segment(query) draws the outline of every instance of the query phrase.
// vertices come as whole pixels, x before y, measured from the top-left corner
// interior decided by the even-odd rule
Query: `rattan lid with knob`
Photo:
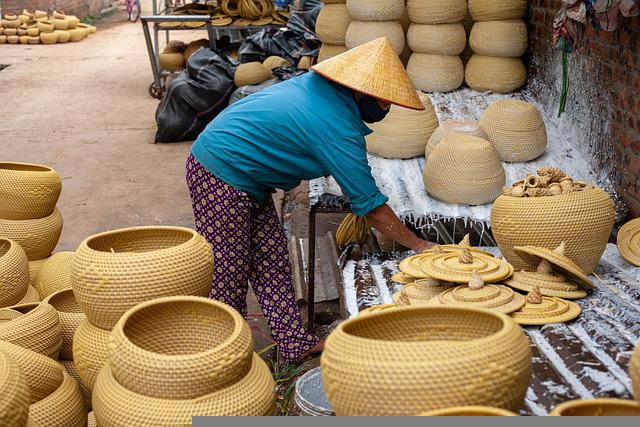
[[[542,295],[546,296],[570,299],[577,299],[584,298],[588,293],[584,290],[579,288],[577,284],[567,281],[565,277],[558,274],[533,271],[516,271],[510,279],[504,281],[503,283],[515,289],[527,292],[531,291],[537,287],[540,291]]]
[[[429,139],[429,140],[425,149],[425,157],[428,158],[431,153],[442,140],[443,138],[451,133],[458,133],[469,134],[480,138],[487,139],[486,135],[479,125],[477,121],[462,119],[447,119],[438,126]]]
[[[521,309],[510,314],[517,323],[523,325],[542,325],[550,323],[563,323],[575,319],[581,312],[580,306],[572,302],[564,300],[560,298],[544,296],[541,294],[540,289],[536,287],[529,293],[525,299],[526,303]]]
[[[451,285],[432,278],[418,280],[403,287],[398,293],[394,294],[394,301],[398,306],[417,305],[427,305],[431,299],[445,291],[451,289]]]
[[[628,261],[636,266],[640,266],[640,218],[636,218],[624,224],[620,229],[617,236],[617,247],[621,255]]]
[[[565,242],[561,242],[561,244],[553,250],[532,246],[518,246],[514,247],[515,253],[528,264],[536,268],[540,272],[550,273],[554,270],[588,289],[592,288],[593,284],[591,281],[575,262],[565,255],[566,246]]]
[[[429,276],[447,282],[466,283],[470,283],[473,277],[478,277],[484,282],[489,283],[501,281],[509,277],[513,274],[513,267],[507,262],[502,259],[493,257],[482,253],[475,252],[466,248],[459,252],[437,254],[425,260],[421,266],[424,272]]]

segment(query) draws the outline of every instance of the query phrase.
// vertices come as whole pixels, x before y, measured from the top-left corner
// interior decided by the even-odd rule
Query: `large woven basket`
[[[405,44],[405,33],[399,21],[357,21],[353,20],[349,26],[345,38],[345,44],[348,50],[382,37],[387,37],[397,55],[399,55],[403,52]]]
[[[9,355],[5,353],[0,349],[0,389],[2,392],[2,397],[0,400],[0,422],[6,426],[22,426],[26,424],[29,410],[29,393],[24,376],[20,370],[15,360]]]
[[[428,92],[446,92],[454,90],[460,87],[464,79],[464,69],[460,56],[438,55],[418,53],[412,53],[407,65],[407,73],[416,89]]]
[[[60,362],[67,372],[73,379],[77,381],[85,401],[86,406],[90,411],[91,407],[91,393],[83,384],[73,360],[60,360]]]
[[[405,7],[405,0],[347,0],[346,5],[347,5],[348,13],[353,19],[361,21],[390,21],[399,19],[403,15]]]
[[[39,303],[41,300],[37,291],[34,287],[30,286],[29,286],[25,295],[16,305],[21,305],[28,304]]]
[[[531,352],[529,344],[521,330],[508,316],[479,309],[455,307],[426,307],[422,306],[383,311],[343,322],[328,338],[321,359],[323,381],[327,396],[336,415],[394,416],[413,415],[437,409],[455,406],[481,405],[516,410],[522,406],[531,377]]]
[[[241,64],[237,67],[234,78],[234,82],[238,87],[257,84],[261,83],[271,78],[271,73],[263,67],[262,63],[256,61],[254,62],[249,62]]]
[[[12,220],[0,219],[0,235],[6,237],[15,241],[22,246],[29,260],[32,261],[46,258],[50,255],[57,244],[62,230],[63,223],[62,216],[56,207],[52,214],[39,219],[21,220]]]
[[[89,391],[92,391],[98,374],[103,366],[107,363],[108,357],[108,348],[110,331],[101,329],[91,324],[88,320],[84,320],[80,324],[76,331],[73,341],[73,353],[75,366],[82,383]]]
[[[86,315],[82,311],[76,300],[72,290],[70,288],[53,293],[42,302],[48,303],[55,308],[58,313],[62,330],[62,345],[60,351],[59,358],[66,360],[73,360],[73,341],[74,335],[81,322],[86,319]]]
[[[501,189],[505,183],[505,172],[502,164],[493,146],[487,140],[466,134],[452,133],[444,138],[433,151],[427,160],[423,174],[423,178],[426,190],[433,196],[449,203],[472,205],[480,205],[492,202],[500,195]]]
[[[348,49],[343,45],[334,45],[323,43],[320,49],[317,61],[319,63],[325,60],[346,52]]]
[[[171,70],[175,71],[184,68],[185,64],[184,56],[182,52],[172,52],[174,53],[167,52],[163,52],[158,55],[160,68],[164,70]]]
[[[18,318],[0,324],[0,340],[4,340],[34,351],[40,353],[53,359],[57,359],[62,343],[62,330],[57,312],[52,306],[46,303],[39,303],[37,304],[28,304],[10,307],[15,311],[19,311],[24,314]]]
[[[511,0],[507,1],[499,0],[468,0],[468,6],[469,12],[474,21],[493,21],[500,20],[519,19],[523,18],[527,5],[527,0]]]
[[[347,10],[347,6],[343,4],[337,4],[333,5],[326,5],[321,9],[316,22],[316,31],[320,40],[324,43],[336,45],[344,45],[347,30],[352,19]]]
[[[475,23],[469,37],[469,44],[474,52],[483,55],[501,57],[520,57],[526,52],[528,44],[528,38],[526,24],[521,18],[514,20],[505,20],[481,22]]]
[[[71,267],[75,252],[64,251],[53,254],[42,266],[38,275],[35,286],[41,298],[45,298],[50,295],[58,291],[71,287]]]
[[[454,132],[468,134],[482,138],[487,139],[486,135],[477,122],[472,120],[462,120],[448,119],[441,123],[438,127],[432,134],[425,149],[425,157],[428,158],[433,150],[442,140],[446,136]]]
[[[139,303],[158,297],[184,295],[207,296],[213,280],[213,259],[211,247],[205,239],[189,228],[152,226],[123,229],[94,235],[81,243],[74,258],[72,266],[72,286],[78,302],[93,324],[103,329],[111,330],[125,311]]]
[[[488,407],[484,406],[466,406],[462,407],[456,407],[436,410],[421,414],[425,416],[518,416],[516,413],[499,408]]]
[[[44,264],[49,258],[46,258],[41,260],[31,261],[28,262],[29,266],[29,286],[35,288],[37,281],[38,276]]]
[[[380,122],[368,125],[374,132],[366,137],[367,150],[382,157],[406,159],[423,155],[428,140],[433,132],[438,126],[438,119],[431,101],[426,94],[418,93],[425,107],[425,111],[418,111],[393,105],[385,118]]]
[[[631,379],[632,384],[634,393],[636,400],[640,401],[640,341],[638,341],[634,352],[630,362],[629,369],[629,375]]]
[[[407,0],[406,5],[408,15],[412,23],[431,24],[452,23],[462,21],[467,11],[467,5],[465,0]]]
[[[407,33],[407,42],[412,52],[443,55],[458,55],[463,52],[466,45],[467,39],[463,24],[460,21],[455,23],[441,24],[436,25],[428,24],[411,24]]]
[[[88,411],[78,383],[67,373],[61,365],[58,365],[63,375],[63,379],[58,388],[46,397],[30,406],[28,425],[39,426],[85,427],[87,423],[87,419]]]
[[[143,396],[130,391],[118,383],[113,376],[110,368],[106,365],[100,373],[94,389],[92,402],[95,416],[100,426],[119,427],[129,427],[135,425],[148,425],[173,427],[177,425],[190,425],[192,416],[256,416],[273,415],[275,407],[275,383],[265,362],[254,354],[252,368],[241,380],[223,389],[196,399],[181,400],[171,399],[161,399]]]
[[[528,268],[527,264],[514,253],[513,247],[527,245],[555,249],[562,241],[566,242],[566,256],[575,261],[586,274],[591,273],[597,265],[606,247],[615,219],[615,211],[610,196],[599,188],[591,188],[558,196],[524,198],[501,196],[496,199],[491,209],[491,223],[493,234],[501,252],[516,270]]]
[[[615,399],[607,398],[600,398],[591,400],[574,400],[563,403],[556,407],[549,415],[554,416],[640,416],[640,403],[632,400]]]
[[[465,68],[465,81],[469,87],[477,91],[491,91],[497,93],[507,93],[512,92],[524,85],[526,78],[526,70],[521,58],[501,58],[474,54],[470,59]]]
[[[53,212],[61,191],[61,179],[57,172],[46,166],[24,163],[0,162],[0,201],[0,218],[14,220],[36,219],[48,216]]]
[[[27,291],[29,284],[29,269],[27,257],[23,249],[14,241],[0,237],[0,307],[4,307],[14,305],[24,297]]]
[[[238,312],[223,303],[200,297],[167,297],[140,304],[128,311],[117,324],[111,334],[108,357],[113,376],[121,385],[131,391],[145,396],[169,399],[193,399],[223,389],[246,375],[252,364],[253,345],[251,333],[247,323]]]

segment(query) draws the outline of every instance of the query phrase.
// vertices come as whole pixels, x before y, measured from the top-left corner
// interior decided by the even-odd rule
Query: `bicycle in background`
[[[139,19],[141,11],[141,7],[140,0],[125,0],[127,9],[128,16],[128,20],[132,22],[136,22]]]

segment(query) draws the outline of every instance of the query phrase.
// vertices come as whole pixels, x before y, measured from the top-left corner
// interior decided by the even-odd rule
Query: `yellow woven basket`
[[[273,68],[285,67],[290,65],[288,61],[285,59],[281,57],[277,56],[270,56],[263,61],[263,65],[265,69],[270,72],[272,77],[276,77],[271,73]]]
[[[479,309],[455,307],[426,307],[422,306],[383,311],[343,322],[329,335],[321,360],[323,381],[327,396],[336,415],[393,416],[413,415],[432,410],[455,406],[484,405],[516,410],[522,406],[531,377],[531,352],[528,341],[519,327],[508,316]]]
[[[526,24],[521,18],[516,20],[505,20],[481,22],[475,23],[469,37],[469,42],[470,46],[474,52],[483,55],[501,57],[520,57],[526,52],[528,44],[528,38]]]
[[[39,271],[35,286],[41,298],[45,298],[50,295],[58,291],[71,288],[71,267],[75,252],[63,251],[54,254],[46,260]]]
[[[74,361],[72,360],[61,360],[59,361],[70,376],[77,382],[80,387],[80,389],[84,398],[87,409],[90,410],[91,408],[91,393],[84,385],[81,380]]]
[[[524,85],[526,78],[526,70],[521,58],[500,58],[474,54],[470,59],[465,69],[465,81],[469,87],[477,91],[491,91],[497,93],[507,93],[512,92]]]
[[[27,257],[23,249],[14,241],[0,237],[0,307],[5,307],[13,305],[19,302],[26,294],[29,284],[29,269]]]
[[[435,24],[459,22],[463,20],[467,10],[467,5],[465,0],[432,0],[428,1],[422,0],[407,0],[406,5],[408,15],[412,23],[431,24]]]
[[[54,26],[54,30],[67,30],[69,26],[69,22],[63,18],[61,19],[55,18],[51,20],[51,22]]]
[[[41,300],[37,291],[34,287],[30,286],[29,286],[25,295],[16,305],[21,305],[28,304],[39,303]]]
[[[25,425],[28,417],[29,407],[29,393],[24,376],[20,370],[15,360],[9,355],[5,353],[0,348],[0,390],[2,390],[2,399],[0,399],[0,421],[7,426],[21,426]]]
[[[58,313],[62,330],[62,345],[60,351],[59,358],[66,360],[73,360],[73,341],[74,335],[81,322],[86,319],[86,315],[82,311],[76,300],[72,290],[69,288],[54,293],[47,297],[43,302],[48,303],[55,308]]]
[[[0,219],[17,220],[35,219],[45,217],[52,213],[58,200],[61,190],[61,179],[58,173],[49,167],[34,164],[7,162],[0,162],[0,198],[3,202],[0,206]]]
[[[168,70],[178,70],[183,69],[185,65],[184,56],[182,52],[178,52],[174,53],[166,52],[159,54],[159,62],[161,69]]]
[[[12,220],[0,219],[0,235],[16,241],[24,250],[30,262],[48,257],[53,251],[58,242],[62,229],[63,223],[62,216],[56,207],[52,214],[39,219],[21,220]]]
[[[93,411],[91,411],[90,413],[89,411],[87,422],[87,427],[98,427],[97,421],[95,417],[95,415]]]
[[[336,45],[344,45],[347,30],[352,19],[347,10],[347,6],[343,4],[337,4],[333,5],[326,5],[321,9],[316,22],[316,31],[319,39],[324,43]]]
[[[129,391],[117,382],[108,366],[103,368],[96,382],[92,400],[95,417],[99,425],[114,427],[129,427],[135,425],[147,425],[172,427],[178,425],[190,425],[191,417],[200,415],[215,416],[258,416],[273,415],[275,407],[275,383],[265,362],[254,354],[252,367],[244,378],[226,388],[191,400],[161,399],[143,396]]]
[[[402,54],[405,44],[405,34],[401,24],[397,21],[357,21],[353,20],[349,25],[345,38],[345,44],[348,50],[353,48],[382,37],[387,37],[397,55]]]
[[[469,12],[474,21],[493,21],[500,20],[519,19],[523,18],[527,5],[527,0],[511,0],[506,2],[502,0],[468,0],[468,6]]]
[[[259,84],[271,78],[271,72],[266,70],[262,64],[263,63],[257,62],[250,62],[241,64],[237,67],[234,79],[235,84],[239,87],[249,85]]]
[[[57,43],[65,43],[69,42],[71,37],[71,33],[69,31],[65,30],[54,30],[54,33],[58,34],[58,38]]]
[[[69,29],[68,31],[70,35],[70,42],[78,42],[84,39],[85,35],[86,35],[84,30],[80,28]]]
[[[407,72],[413,84],[417,89],[427,92],[448,92],[457,89],[462,85],[464,78],[464,68],[461,60],[459,56],[440,55],[417,53],[412,53],[407,65]]]
[[[68,29],[74,29],[80,22],[80,21],[76,16],[70,15],[66,15],[64,19],[68,21],[69,23]]]
[[[556,407],[549,415],[554,416],[640,416],[640,403],[635,401],[630,400],[603,398],[590,400],[574,400],[563,403]]]
[[[239,313],[223,303],[200,297],[167,297],[140,304],[125,313],[112,331],[109,346],[109,365],[116,381],[130,391],[145,396],[169,399],[193,399],[222,389],[239,380],[247,374],[252,364],[253,345],[251,332],[246,322]]]
[[[468,134],[485,139],[487,139],[486,134],[480,128],[478,122],[471,120],[463,120],[447,119],[438,126],[429,139],[425,151],[425,157],[428,158],[433,150],[442,140],[446,136],[453,132]]]
[[[325,60],[331,58],[347,51],[348,49],[343,45],[334,45],[323,43],[320,49],[319,54],[317,61],[319,63]]]
[[[526,269],[527,265],[513,250],[514,246],[530,245],[550,249],[556,248],[562,241],[566,242],[566,256],[575,261],[586,274],[591,273],[597,265],[606,247],[615,219],[613,203],[607,193],[597,187],[558,196],[524,198],[501,196],[496,199],[491,209],[491,222],[493,234],[501,252],[516,270]]]
[[[207,296],[213,280],[213,257],[211,247],[207,241],[196,232],[188,228],[151,226],[130,228],[101,233],[90,237],[81,243],[74,258],[72,266],[72,286],[78,302],[93,324],[103,329],[111,330],[125,311],[139,303],[158,297],[184,295]]]
[[[18,311],[12,309],[6,308],[4,308],[0,310],[0,323],[3,323],[17,318],[23,316],[21,315],[23,314]]]
[[[88,320],[84,320],[80,324],[76,331],[73,341],[73,353],[75,366],[77,370],[82,383],[89,391],[92,391],[97,377],[100,370],[107,362],[108,356],[108,346],[110,331],[101,329],[91,324]]]
[[[29,268],[29,286],[35,288],[37,281],[38,276],[44,264],[49,258],[46,258],[41,260],[31,261],[28,262]]]
[[[62,381],[57,389],[48,396],[30,406],[29,415],[29,421],[28,425],[41,426],[85,427],[87,424],[87,417],[88,413],[86,405],[78,384],[64,369],[61,365],[58,365],[63,375]]]
[[[518,416],[516,413],[499,408],[483,406],[466,406],[462,407],[456,407],[443,409],[432,411],[422,414],[424,416]]]
[[[354,19],[361,21],[390,21],[399,19],[403,13],[405,8],[405,0],[349,0],[347,3],[348,14]]]
[[[62,343],[62,330],[60,324],[59,317],[55,309],[50,305],[46,303],[39,303],[14,306],[10,308],[16,311],[20,311],[24,315],[16,319],[0,324],[0,340],[4,340],[24,347],[57,360]]]
[[[455,23],[441,24],[436,25],[428,24],[412,24],[407,33],[407,42],[412,52],[443,55],[458,55],[462,53],[467,43],[467,39],[464,27],[460,21]]]
[[[640,401],[640,340],[636,345],[636,347],[630,362],[629,369],[629,375],[631,379],[632,384],[634,393],[636,400]]]

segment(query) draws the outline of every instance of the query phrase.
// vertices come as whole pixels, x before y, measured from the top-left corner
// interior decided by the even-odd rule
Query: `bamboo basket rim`
[[[640,402],[633,400],[610,398],[597,398],[595,399],[576,399],[565,402],[555,407],[549,414],[551,416],[563,416],[563,412],[569,409],[584,407],[592,407],[614,405],[637,410],[640,416]]]
[[[515,271],[512,277],[502,282],[504,284],[515,289],[526,292],[531,292],[537,285],[543,297],[544,296],[556,297],[566,299],[578,299],[586,297],[587,291],[580,288],[577,284],[566,281],[558,281],[554,283],[572,288],[572,290],[566,290],[554,289],[542,286],[537,283],[527,283],[527,278],[522,276],[524,274],[536,276],[537,275],[545,276],[549,273],[541,273],[530,271],[523,271]],[[562,276],[551,273],[549,274],[558,278],[564,278]],[[543,278],[539,281],[544,283]]]
[[[392,275],[391,280],[398,283],[405,284],[405,285],[411,283],[416,280],[418,279],[405,273],[401,271],[398,272]]]
[[[9,172],[20,173],[43,172],[55,172],[55,170],[48,166],[44,165],[28,163],[18,162],[8,162],[2,161],[0,164],[0,170],[4,173]],[[9,168],[6,166],[27,166],[33,169],[25,169]]]
[[[479,412],[482,414],[474,414],[471,416],[480,416],[484,415],[489,416],[520,416],[517,414],[505,409],[487,406],[477,405],[469,405],[467,406],[458,406],[434,410],[419,415],[422,416],[464,416],[466,412]]]
[[[194,241],[199,235],[196,231],[186,227],[172,226],[137,226],[112,230],[101,232],[88,237],[80,243],[80,247],[84,250],[88,250],[95,254],[101,254],[115,257],[132,256],[143,257],[148,256],[152,256],[173,250],[178,247]],[[141,252],[111,252],[104,250],[98,250],[91,246],[91,242],[108,236],[131,232],[135,233],[153,230],[158,231],[181,231],[190,234],[190,238],[177,245]]]

